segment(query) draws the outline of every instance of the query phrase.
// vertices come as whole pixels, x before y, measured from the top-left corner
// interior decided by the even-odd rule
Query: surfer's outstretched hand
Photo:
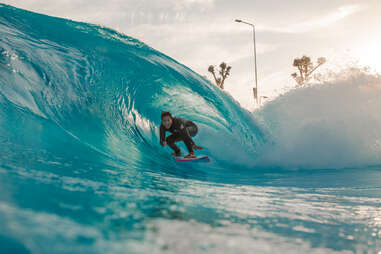
[[[203,148],[204,147],[198,146],[194,144],[193,147],[193,149],[198,150],[202,150]]]

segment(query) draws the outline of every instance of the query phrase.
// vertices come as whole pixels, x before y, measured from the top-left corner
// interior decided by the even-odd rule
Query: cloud
[[[332,11],[326,15],[310,20],[305,21],[296,23],[282,27],[276,27],[278,28],[272,27],[260,26],[257,28],[261,31],[269,31],[283,33],[303,33],[311,31],[319,28],[326,27],[335,23],[353,14],[366,9],[366,6],[357,4],[358,5],[349,5],[338,7],[336,10]]]

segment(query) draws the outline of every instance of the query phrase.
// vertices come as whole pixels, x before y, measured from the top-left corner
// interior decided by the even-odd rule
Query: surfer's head
[[[161,114],[161,118],[163,126],[167,129],[169,129],[171,127],[173,120],[173,118],[170,112],[164,111]]]

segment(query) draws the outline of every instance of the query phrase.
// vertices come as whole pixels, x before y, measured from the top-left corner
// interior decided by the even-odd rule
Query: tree
[[[219,65],[220,68],[218,72],[220,75],[221,76],[217,78],[215,71],[215,67],[212,65],[209,66],[208,71],[209,72],[212,74],[216,83],[216,85],[222,89],[224,89],[224,83],[228,75],[229,76],[230,74],[231,66],[227,66],[227,64],[223,62]]]
[[[303,85],[303,84],[311,79],[311,74],[319,67],[326,62],[326,58],[322,57],[318,58],[317,62],[315,67],[311,61],[310,57],[304,56],[301,58],[295,58],[293,64],[294,67],[298,68],[299,72],[299,76],[296,72],[291,74],[291,76],[295,79],[298,84],[299,85]]]

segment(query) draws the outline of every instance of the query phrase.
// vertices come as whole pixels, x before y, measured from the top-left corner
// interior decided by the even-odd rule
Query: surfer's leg
[[[176,133],[169,135],[166,139],[166,141],[169,147],[171,147],[171,149],[173,149],[175,153],[180,153],[180,149],[176,144],[175,142],[180,141],[182,140],[180,136]]]
[[[183,140],[189,152],[189,153],[193,153],[193,146],[195,145],[194,142],[191,137],[195,136],[197,132],[197,126],[187,126],[187,127],[183,129],[185,130],[180,133]]]
[[[193,137],[197,134],[198,130],[197,125],[191,125],[193,126],[189,126],[185,129],[188,131],[187,133],[190,138],[192,149],[196,150],[200,150],[204,148],[202,147],[201,147],[195,144],[195,143],[191,137]]]

